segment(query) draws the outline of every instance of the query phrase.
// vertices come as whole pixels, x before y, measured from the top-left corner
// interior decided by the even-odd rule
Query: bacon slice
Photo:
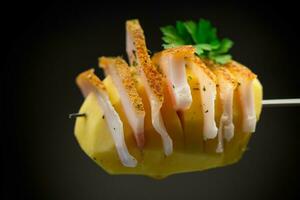
[[[192,97],[190,87],[187,81],[186,74],[186,59],[194,55],[195,49],[191,46],[179,46],[181,47],[171,48],[163,51],[154,55],[152,58],[153,63],[159,67],[165,75],[167,80],[168,88],[172,97],[173,102],[173,106],[175,110],[187,110],[191,105],[192,101]]]
[[[204,140],[208,139],[212,139],[216,137],[218,129],[216,125],[215,118],[215,110],[216,88],[216,79],[215,75],[211,72],[198,56],[194,56],[191,58],[186,60],[189,67],[191,67],[193,72],[198,79],[199,83],[199,89],[202,103],[203,121],[203,134]]]
[[[248,133],[250,132],[254,132],[256,127],[256,123],[257,119],[256,120],[255,105],[254,98],[253,83],[257,76],[250,70],[246,67],[239,63],[235,61],[231,61],[225,65],[230,72],[234,75],[238,83],[238,87],[237,87],[242,108],[243,117],[242,128],[243,131]]]
[[[233,138],[234,134],[233,113],[233,101],[234,91],[237,85],[235,78],[230,72],[227,68],[222,65],[217,64],[209,60],[203,60],[206,64],[216,76],[217,80],[217,92],[219,92],[219,95],[222,107],[222,113],[219,121],[218,136],[218,145],[216,151],[216,152],[220,153],[223,152],[223,136],[228,141],[229,141]]]
[[[129,59],[131,65],[138,67],[139,73],[141,77],[142,82],[145,88],[151,108],[151,112],[152,124],[154,128],[161,136],[163,144],[164,150],[165,155],[170,155],[173,151],[173,145],[172,140],[169,135],[165,127],[162,117],[161,113],[161,109],[164,99],[163,90],[164,92],[164,81],[163,76],[159,73],[157,69],[153,64],[148,53],[146,46],[145,37],[142,29],[140,25],[138,20],[130,20],[126,22],[126,49]]]
[[[130,69],[126,62],[122,58],[118,57],[112,58],[114,57],[101,57],[99,60],[100,67],[104,69],[106,74],[111,76],[112,80],[118,91],[122,105],[130,125],[133,130],[136,141],[139,148],[143,148],[145,142],[144,135],[144,124],[145,112],[141,97],[139,96],[136,88],[135,83],[132,77]]]
[[[90,69],[78,75],[76,81],[85,98],[91,92],[95,93],[98,99],[98,102],[104,113],[106,122],[107,124],[113,139],[120,159],[123,165],[127,167],[135,167],[137,164],[137,160],[130,154],[128,150],[125,142],[123,128],[123,124],[118,114],[115,110],[110,101],[104,86],[101,80],[94,74],[94,70]]]

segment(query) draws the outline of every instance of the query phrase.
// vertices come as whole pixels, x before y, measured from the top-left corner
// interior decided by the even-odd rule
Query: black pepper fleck
[[[136,55],[136,51],[134,50],[132,50],[133,56],[134,54],[135,60],[137,58]]]
[[[206,110],[205,113],[208,113],[208,110]]]
[[[134,60],[132,64],[133,64],[134,67],[137,66],[137,62]]]
[[[206,91],[206,89],[204,85],[203,87],[203,91]]]

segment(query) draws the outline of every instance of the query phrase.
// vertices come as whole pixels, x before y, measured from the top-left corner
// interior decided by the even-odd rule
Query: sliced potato
[[[104,84],[110,97],[111,102],[123,121],[126,144],[130,152],[138,161],[137,167],[133,168],[126,167],[122,165],[117,154],[113,141],[108,129],[103,112],[99,106],[95,95],[91,93],[85,100],[79,112],[86,113],[86,117],[81,117],[76,119],[75,130],[76,137],[81,147],[87,155],[91,158],[106,171],[111,174],[133,174],[144,175],[156,178],[163,178],[173,174],[185,172],[198,171],[227,165],[238,161],[244,152],[251,134],[241,132],[241,122],[240,105],[236,93],[234,101],[234,114],[235,134],[232,140],[228,142],[224,142],[224,153],[215,153],[216,143],[217,138],[204,141],[201,133],[202,127],[201,105],[199,93],[196,88],[196,79],[191,73],[187,72],[189,83],[192,90],[193,102],[191,108],[183,113],[178,113],[181,118],[181,123],[175,111],[172,110],[170,99],[166,96],[162,111],[163,117],[168,131],[174,142],[174,151],[172,155],[167,157],[164,154],[161,139],[159,135],[154,129],[151,124],[150,107],[143,87],[138,88],[139,93],[142,97],[146,113],[145,122],[145,135],[146,143],[143,150],[138,149],[131,129],[123,111],[119,96],[109,76],[104,80]],[[257,78],[254,82],[255,104],[257,118],[258,120],[261,111],[262,99],[262,87]],[[216,121],[221,112],[220,107],[216,102]]]

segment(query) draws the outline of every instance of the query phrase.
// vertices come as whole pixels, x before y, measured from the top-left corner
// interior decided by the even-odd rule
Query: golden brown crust
[[[155,53],[151,58],[153,63],[160,73],[161,71],[159,64],[159,61],[161,57],[162,56],[166,56],[170,55],[176,58],[182,58],[186,59],[194,55],[195,51],[195,49],[193,46],[189,45],[184,45],[186,46],[174,47],[176,48],[171,48]]]
[[[217,78],[220,77],[221,77],[229,83],[231,83],[234,88],[237,86],[237,82],[235,78],[230,72],[229,70],[222,66],[221,67],[217,67],[213,69],[212,70],[214,74],[215,74]]]
[[[103,83],[94,73],[94,69],[89,69],[79,74],[76,79],[76,82],[79,87],[82,88],[83,84],[87,83],[93,86],[95,86],[95,90],[96,89],[99,91],[105,91],[105,87]]]
[[[207,66],[210,68],[214,68],[222,66],[222,65],[217,63],[210,59],[206,58],[203,58],[201,59],[206,65]]]
[[[197,66],[201,68],[204,72],[213,82],[217,83],[217,80],[215,75],[206,65],[198,56],[195,55],[191,58],[193,62],[197,64]]]
[[[228,82],[229,82],[235,87],[237,86],[237,82],[235,78],[231,72],[225,67],[223,66],[225,65],[215,63],[211,60],[207,59],[202,59],[202,60],[216,76],[218,80],[220,77]]]
[[[145,112],[141,97],[138,94],[137,90],[135,86],[135,83],[132,77],[132,74],[128,65],[125,60],[124,60],[120,57],[101,57],[99,60],[99,66],[104,69],[113,68],[115,68],[116,72],[120,78],[125,89],[133,106],[134,107],[136,112]]]
[[[253,73],[250,69],[243,65],[235,61],[230,61],[230,62],[224,65],[228,70],[236,76],[243,77],[245,79],[252,80],[258,77],[257,76],[257,75]]]
[[[189,45],[184,45],[186,46],[181,46],[167,49],[160,52],[163,55],[170,54],[174,56],[184,56],[192,54],[196,53],[195,52],[195,48],[193,46]]]
[[[164,79],[157,69],[153,64],[148,53],[146,46],[144,33],[140,25],[138,20],[128,20],[126,23],[127,32],[129,33],[132,39],[136,49],[136,56],[139,61],[140,66],[144,73],[147,79],[149,85],[152,90],[154,95],[156,96],[159,101],[163,101],[163,99],[164,93],[163,95],[164,87]]]

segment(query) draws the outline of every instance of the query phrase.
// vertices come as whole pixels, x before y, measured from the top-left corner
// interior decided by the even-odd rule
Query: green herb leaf
[[[220,44],[220,46],[216,51],[219,53],[227,53],[229,50],[233,45],[233,43],[230,39],[226,38],[222,40]]]
[[[219,40],[213,40],[215,41],[211,41],[210,46],[211,44],[211,48],[214,50],[217,50],[220,46],[221,44]]]
[[[197,43],[197,24],[195,22],[191,21],[188,21],[184,23],[185,27],[186,28],[188,32],[191,36],[194,42]]]
[[[184,23],[181,21],[177,21],[176,24],[176,28],[179,35],[183,38],[184,38],[186,44],[187,43],[192,43],[192,39],[189,33],[186,28]]]
[[[212,46],[209,44],[197,44],[199,45],[195,45],[203,49],[204,50],[211,51],[212,50]]]
[[[177,47],[182,45],[176,44],[163,44],[162,47],[163,45],[164,49],[172,48]]]
[[[168,44],[175,44],[184,45],[185,43],[184,39],[179,35],[175,27],[171,26],[165,26],[167,27],[162,27],[161,30],[163,32],[164,36],[162,39],[164,39],[162,40]]]
[[[202,46],[197,45],[193,46],[195,47],[196,53],[196,54],[201,55],[205,52],[204,51],[201,47]]]
[[[197,23],[193,21],[177,21],[175,26],[169,25],[170,26],[160,27],[163,34],[162,40],[164,41],[163,48],[171,48],[180,46],[185,45],[192,45],[195,47],[197,55],[206,58],[208,58],[218,63],[223,64],[228,62],[231,60],[231,56],[228,52],[234,44],[230,39],[226,38],[222,39],[218,38],[217,33],[217,28],[213,27],[210,21],[204,19],[200,19]]]
[[[221,64],[225,64],[231,60],[232,59],[231,55],[227,54],[223,54],[225,55],[220,55],[212,56],[211,59],[216,62]]]
[[[216,28],[212,27],[211,23],[207,20],[203,19],[200,19],[198,23],[197,38],[198,36],[198,43],[208,43],[212,41],[217,40],[217,32]]]

